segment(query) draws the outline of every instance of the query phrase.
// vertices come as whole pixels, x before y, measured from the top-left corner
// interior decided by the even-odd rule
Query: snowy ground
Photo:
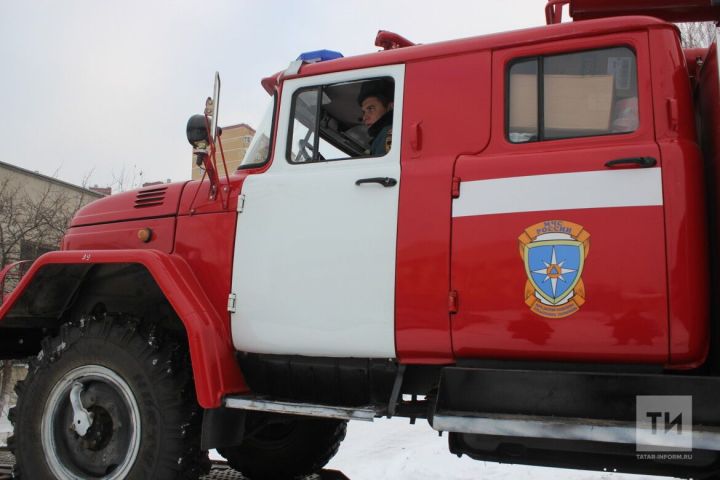
[[[338,453],[326,467],[340,471],[352,480],[378,480],[382,479],[403,480],[515,480],[519,478],[539,480],[667,480],[667,477],[660,477],[584,471],[500,464],[474,461],[465,456],[459,458],[449,452],[447,444],[447,433],[440,437],[425,421],[418,421],[416,425],[410,425],[407,419],[377,419],[373,422],[350,422],[346,439],[342,444]],[[211,450],[211,458],[222,459],[216,452]]]
[[[328,464],[328,468],[339,470],[352,480],[375,480],[382,479],[405,480],[475,480],[481,478],[485,480],[514,480],[520,478],[536,480],[663,480],[658,477],[575,471],[560,469],[506,465],[475,461],[465,457],[459,458],[449,453],[446,434],[441,437],[424,422],[418,421],[416,425],[410,425],[406,419],[378,419],[373,422],[350,422],[347,436],[335,458]],[[5,435],[13,430],[10,424],[4,416],[0,421],[0,445],[4,445]],[[223,458],[213,451],[211,458]]]
[[[0,419],[0,446],[5,446],[7,438],[12,431],[12,425],[4,414]]]
[[[419,421],[414,425],[410,425],[407,419],[377,419],[373,422],[350,422],[347,436],[337,455],[327,467],[341,471],[352,480],[375,480],[382,479],[405,480],[478,480],[514,480],[520,478],[539,480],[659,480],[665,477],[656,477],[595,472],[586,472],[558,469],[509,465],[475,461],[465,456],[459,458],[449,452],[447,444],[447,433],[441,437],[424,421]]]

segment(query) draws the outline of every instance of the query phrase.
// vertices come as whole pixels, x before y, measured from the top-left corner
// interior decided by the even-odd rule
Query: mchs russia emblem
[[[524,263],[527,280],[525,287],[525,302],[532,312],[547,318],[563,318],[577,312],[585,302],[585,291],[582,276],[585,259],[588,255],[590,234],[580,225],[562,220],[549,220],[528,227],[519,237],[519,250]]]

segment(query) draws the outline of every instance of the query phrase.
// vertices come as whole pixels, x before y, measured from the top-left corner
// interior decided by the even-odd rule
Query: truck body
[[[719,20],[720,8],[714,1],[549,1],[548,26],[419,46],[387,31],[377,34],[381,52],[345,58],[299,60],[261,83],[272,99],[241,168],[221,179],[207,162],[208,178],[112,195],[80,209],[65,235],[61,250],[38,258],[0,308],[1,352],[7,359],[39,354],[17,406],[15,444],[19,470],[49,472],[57,478],[139,478],[202,471],[202,451],[218,447],[235,467],[253,478],[288,478],[318,470],[337,449],[346,421],[389,416],[427,419],[436,430],[448,432],[451,452],[489,461],[710,478],[720,472],[720,336],[717,304],[720,106],[717,47],[683,50],[674,20]],[[184,409],[195,421],[162,417],[167,428],[195,425],[170,450],[193,468],[165,471],[161,460],[137,467],[149,446],[165,437],[138,433],[151,411],[162,410],[163,395],[180,386],[193,394]],[[100,346],[114,335],[127,339],[141,371],[153,372],[169,343],[188,354],[157,374],[159,389],[168,373],[180,368],[192,375],[158,393],[123,369],[122,348],[106,363]],[[358,119],[364,88],[380,83],[391,86],[391,137],[382,156],[370,153],[368,131]],[[641,399],[685,398],[692,406],[691,435],[655,435],[640,423]],[[46,464],[32,466],[33,442],[52,454]],[[569,3],[574,22],[560,23],[562,5]],[[112,412],[110,399],[120,399],[130,413]],[[65,421],[72,425],[72,436],[55,434]],[[116,461],[97,457],[112,446]],[[135,425],[118,439],[117,425]],[[48,396],[45,403],[32,404],[35,395]]]

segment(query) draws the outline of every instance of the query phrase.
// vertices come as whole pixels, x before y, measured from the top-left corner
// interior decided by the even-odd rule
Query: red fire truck
[[[17,473],[26,479],[144,479],[195,478],[207,468],[207,449],[218,448],[232,466],[251,478],[293,478],[319,470],[339,448],[348,421],[388,416],[427,419],[435,430],[448,433],[450,452],[486,461],[707,478],[720,476],[720,306],[718,302],[718,208],[720,113],[717,47],[683,50],[674,21],[720,20],[718,0],[549,0],[548,26],[418,46],[395,33],[378,32],[379,52],[347,58],[330,51],[310,52],[260,83],[272,98],[240,169],[224,177],[217,114],[219,83],[204,115],[190,118],[187,135],[206,174],[203,180],[163,185],[112,195],[84,207],[75,216],[58,251],[39,257],[0,307],[0,351],[5,358],[33,358],[12,414]],[[363,114],[370,96],[382,111],[382,134]],[[564,4],[575,21],[560,23]]]

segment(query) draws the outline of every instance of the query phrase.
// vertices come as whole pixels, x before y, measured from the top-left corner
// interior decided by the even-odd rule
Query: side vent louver
[[[163,204],[167,188],[166,185],[162,187],[152,188],[139,191],[137,194],[135,201],[134,208],[143,208],[159,206]]]

